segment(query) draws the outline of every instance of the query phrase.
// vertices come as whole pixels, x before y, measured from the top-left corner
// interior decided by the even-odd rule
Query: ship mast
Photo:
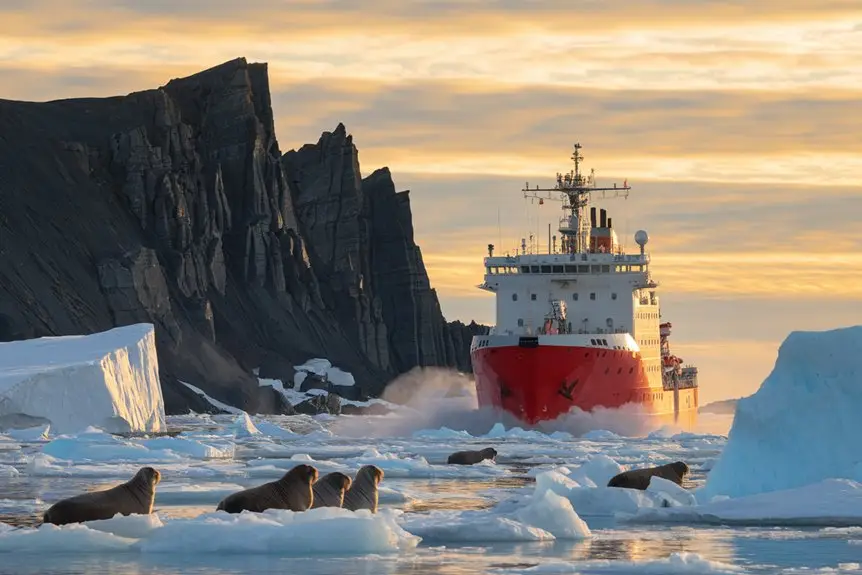
[[[602,192],[601,198],[628,197],[629,187],[626,182],[621,187],[616,184],[610,188],[601,188],[596,186],[593,169],[586,178],[580,171],[580,165],[584,158],[580,153],[581,145],[576,143],[571,157],[575,169],[565,174],[557,173],[555,188],[541,188],[537,186],[531,189],[528,181],[522,190],[525,198],[535,198],[541,200],[555,200],[563,202],[562,208],[568,215],[561,220],[559,230],[562,235],[561,245],[563,253],[583,253],[588,251],[591,225],[587,212],[593,192]],[[544,191],[548,195],[541,195]]]

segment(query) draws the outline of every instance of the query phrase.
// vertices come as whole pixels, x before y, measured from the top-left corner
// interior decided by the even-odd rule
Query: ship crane
[[[597,187],[593,169],[587,177],[580,173],[580,164],[584,157],[580,154],[581,144],[575,143],[572,158],[575,168],[567,174],[557,173],[557,184],[552,188],[530,188],[528,181],[522,191],[525,198],[538,199],[541,205],[546,200],[563,202],[562,209],[570,214],[561,220],[559,231],[562,235],[561,242],[564,253],[579,253],[587,251],[591,224],[585,212],[592,199],[592,193],[601,192],[601,199],[609,199],[621,197],[627,199],[631,188],[626,181],[621,187],[616,184],[612,187]]]

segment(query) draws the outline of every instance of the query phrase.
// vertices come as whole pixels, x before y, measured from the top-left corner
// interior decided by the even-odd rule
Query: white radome
[[[637,244],[642,247],[648,243],[649,239],[648,233],[644,230],[638,230],[635,234],[634,239]]]

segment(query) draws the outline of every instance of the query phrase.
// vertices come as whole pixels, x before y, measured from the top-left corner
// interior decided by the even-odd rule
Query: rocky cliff
[[[357,149],[343,125],[339,124],[333,132],[325,132],[316,145],[310,144],[284,154],[283,161],[301,235],[308,239],[309,260],[321,283],[323,299],[350,335],[360,342],[361,349],[378,368],[396,373],[404,372],[416,366],[448,366],[470,371],[469,350],[471,337],[460,322],[448,324],[442,314],[436,292],[431,286],[419,246],[415,242],[408,191],[397,192],[389,168],[379,169],[362,179]],[[473,324],[476,333],[487,333],[481,327]]]
[[[129,323],[149,320],[156,325],[164,392],[169,413],[206,407],[180,381],[192,383],[217,399],[253,412],[285,410],[281,397],[269,387],[260,388],[250,371],[259,366],[261,376],[291,380],[294,366],[312,357],[325,357],[354,375],[362,391],[377,395],[391,376],[416,365],[444,365],[470,369],[465,326],[445,324],[414,241],[407,192],[397,193],[386,169],[361,180],[356,151],[342,127],[283,159],[275,136],[266,65],[238,59],[156,89],[121,97],[32,103],[0,100],[0,340],[94,332]]]

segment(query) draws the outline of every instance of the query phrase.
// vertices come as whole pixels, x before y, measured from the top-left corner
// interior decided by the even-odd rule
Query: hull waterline
[[[639,352],[624,350],[561,346],[538,346],[532,347],[502,346],[475,349],[472,356],[479,406],[501,409],[530,425],[555,419],[575,408],[588,412],[598,408],[616,409],[628,404],[636,405],[651,424],[674,424],[688,429],[696,423],[698,399],[696,387],[676,391],[650,384]]]

